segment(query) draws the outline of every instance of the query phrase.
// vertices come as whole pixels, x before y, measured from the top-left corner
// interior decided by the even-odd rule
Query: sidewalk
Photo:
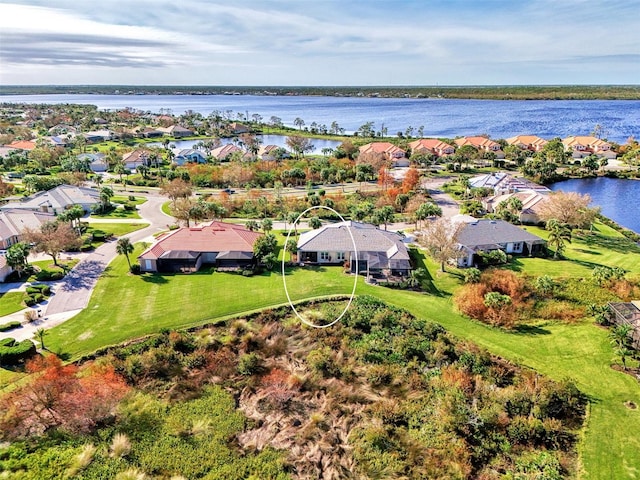
[[[1,318],[0,322],[4,323],[15,320],[23,322],[21,327],[5,332],[0,332],[0,339],[5,338],[13,338],[18,341],[29,339],[33,339],[37,341],[36,331],[41,328],[49,329],[68,320],[79,313],[83,309],[72,310],[45,316],[27,324],[24,318],[24,312],[30,310],[38,310],[38,308],[27,308]],[[39,309],[44,310],[43,305]]]

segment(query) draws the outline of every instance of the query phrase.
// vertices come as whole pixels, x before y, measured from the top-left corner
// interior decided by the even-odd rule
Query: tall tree
[[[587,228],[591,226],[598,212],[597,208],[590,208],[591,198],[588,194],[581,194],[573,192],[553,192],[547,196],[548,198],[539,206],[539,216],[541,220],[547,222],[554,219],[561,223],[566,224],[574,228]]]
[[[30,248],[29,244],[23,242],[19,242],[12,245],[7,249],[6,258],[7,264],[11,267],[18,273],[18,277],[20,278],[24,270],[28,265],[27,259],[29,254]]]
[[[130,260],[129,255],[133,253],[135,247],[131,243],[129,237],[122,237],[118,239],[116,246],[116,252],[121,255],[124,255],[126,259],[128,264],[129,270],[131,270],[131,264]]]
[[[175,178],[170,182],[163,185],[161,189],[161,193],[169,198],[175,206],[176,199],[180,198],[187,198],[191,196],[193,191],[191,185],[187,182],[181,178]]]
[[[556,219],[552,219],[546,222],[546,229],[550,232],[547,241],[549,246],[554,248],[554,252],[553,259],[558,258],[563,253],[566,243],[571,243],[572,235],[571,227],[568,224],[560,222]]]
[[[48,222],[41,225],[40,229],[31,229],[27,228],[24,233],[24,237],[26,241],[34,244],[34,251],[44,253],[52,257],[54,265],[58,266],[58,256],[62,251],[73,248],[79,248],[81,244],[81,239],[68,223],[54,221]]]
[[[418,236],[418,243],[424,247],[432,258],[440,263],[442,272],[445,272],[445,264],[451,259],[457,259],[460,253],[458,242],[458,235],[465,224],[452,222],[447,218],[441,218],[429,223],[425,228],[422,235]]]

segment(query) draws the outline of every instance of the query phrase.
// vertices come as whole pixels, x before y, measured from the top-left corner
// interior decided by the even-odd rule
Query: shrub
[[[25,340],[18,343],[14,339],[10,338],[3,342],[5,344],[0,344],[0,365],[15,365],[27,359],[36,354],[36,345],[30,340]]]
[[[37,312],[34,310],[28,310],[24,312],[24,317],[25,321],[30,322],[32,322],[36,320],[38,316]]]
[[[141,273],[141,268],[140,264],[134,263],[133,263],[130,268],[130,272],[133,274],[137,275]]]
[[[123,206],[124,210],[127,211],[132,211],[136,210],[136,209],[135,205],[129,203],[125,203]]]
[[[21,326],[21,322],[17,321],[12,321],[2,324],[0,324],[0,332],[3,332],[11,330],[17,328]]]
[[[86,444],[78,455],[76,455],[71,466],[69,468],[66,473],[67,477],[75,477],[78,473],[86,468],[90,465],[93,460],[96,451],[96,447],[92,444]]]
[[[473,268],[469,268],[464,271],[464,282],[468,284],[471,283],[477,283],[479,282],[481,277],[481,273],[479,269],[475,268],[471,267]]]
[[[256,353],[250,353],[246,354],[243,354],[239,359],[237,371],[242,375],[248,376],[257,373],[259,370],[261,365],[261,361],[259,357]]]
[[[28,296],[24,299],[24,302],[27,307],[31,307],[35,305],[36,303],[35,299],[33,297],[29,296]]]
[[[110,448],[110,457],[115,458],[120,458],[124,457],[130,453],[131,447],[131,443],[126,435],[121,433],[114,434]]]
[[[129,195],[128,198],[129,201],[131,201],[135,202],[136,200],[135,196],[131,195]]]
[[[92,233],[92,240],[98,242],[104,242],[107,236],[107,233],[101,230],[94,230]]]

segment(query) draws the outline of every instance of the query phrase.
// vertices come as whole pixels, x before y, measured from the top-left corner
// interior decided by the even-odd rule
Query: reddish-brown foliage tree
[[[385,165],[378,170],[378,184],[385,192],[389,186],[393,184],[394,180],[389,170]]]
[[[33,379],[0,399],[0,431],[3,438],[12,439],[21,438],[41,434],[50,429],[57,427],[69,432],[84,433],[91,431],[97,424],[106,420],[112,415],[116,406],[129,389],[123,379],[116,374],[111,366],[89,366],[80,376],[76,365],[64,365],[57,357],[51,355],[45,358],[39,358],[28,363],[27,370],[33,374]]]
[[[415,167],[410,167],[407,171],[403,180],[402,185],[402,192],[405,193],[415,190],[419,186],[420,180],[420,174]]]

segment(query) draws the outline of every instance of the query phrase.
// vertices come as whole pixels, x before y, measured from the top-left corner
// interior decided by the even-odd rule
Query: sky
[[[349,85],[481,85],[640,84],[640,0],[245,0],[241,1],[161,0],[0,0],[0,85],[270,85],[302,86]]]

